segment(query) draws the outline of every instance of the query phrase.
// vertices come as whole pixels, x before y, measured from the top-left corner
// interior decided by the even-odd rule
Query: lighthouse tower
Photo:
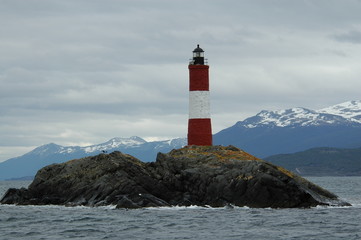
[[[201,48],[197,45],[193,52],[193,57],[190,62],[188,67],[189,69],[189,110],[188,133],[188,145],[196,145],[203,146],[212,145],[212,137],[211,122],[210,113],[209,90],[209,66],[205,65],[204,52]]]

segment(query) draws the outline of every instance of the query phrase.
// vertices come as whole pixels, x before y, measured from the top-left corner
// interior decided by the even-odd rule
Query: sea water
[[[345,239],[349,240],[356,239],[361,239],[361,177],[310,177],[309,180],[336,194],[341,198],[351,203],[352,207],[318,207],[307,209],[259,209],[243,207],[227,208],[183,207],[170,207],[137,209],[133,210],[117,209],[113,206],[92,208],[88,207],[40,206],[28,206],[0,205],[0,240],[13,239],[85,239],[89,240],[96,239],[205,239],[315,239]],[[31,182],[7,181],[1,181],[0,186],[1,197],[9,187],[25,187]]]

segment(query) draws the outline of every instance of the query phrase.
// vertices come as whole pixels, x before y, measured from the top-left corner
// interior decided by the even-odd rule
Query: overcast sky
[[[188,116],[188,62],[197,43],[203,48],[210,67],[211,107],[213,129],[215,133],[263,110],[274,110],[295,107],[318,109],[351,100],[361,100],[361,0],[139,0],[0,0],[0,161],[21,155],[38,146],[52,142],[61,145],[86,145],[102,143],[114,137],[138,136],[147,140],[186,137]]]

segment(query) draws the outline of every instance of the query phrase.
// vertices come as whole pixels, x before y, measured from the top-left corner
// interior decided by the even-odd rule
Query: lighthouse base
[[[207,146],[211,146],[212,144],[212,134],[211,123],[211,119],[207,118],[208,119],[189,119],[188,124],[188,145]]]

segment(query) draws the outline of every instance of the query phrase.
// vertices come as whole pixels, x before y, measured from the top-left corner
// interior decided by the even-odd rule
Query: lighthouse
[[[189,109],[188,132],[188,145],[208,146],[212,145],[212,132],[211,125],[209,93],[209,66],[205,64],[204,53],[203,49],[197,45],[193,52],[193,58],[191,59],[188,67],[189,71]]]

